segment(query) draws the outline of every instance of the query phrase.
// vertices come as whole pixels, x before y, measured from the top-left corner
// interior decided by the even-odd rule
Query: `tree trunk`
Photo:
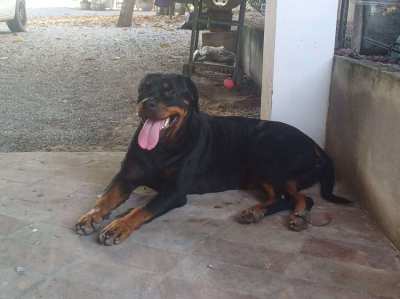
[[[132,26],[132,21],[134,8],[136,0],[124,0],[121,8],[120,15],[118,20],[117,27],[128,27]]]

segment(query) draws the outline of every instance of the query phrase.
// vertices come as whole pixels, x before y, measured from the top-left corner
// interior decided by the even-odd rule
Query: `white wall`
[[[311,0],[307,1],[281,0],[269,0],[266,15],[266,24],[275,22],[275,28],[266,28],[265,34],[264,55],[270,53],[268,58],[264,56],[264,68],[263,85],[270,86],[272,81],[272,90],[263,89],[263,100],[262,104],[270,107],[269,111],[264,111],[262,117],[285,122],[294,125],[308,134],[323,146],[325,141],[325,127],[329,96],[336,27],[338,0]],[[274,40],[274,49],[271,53],[266,47],[271,47],[271,40]]]
[[[26,3],[28,8],[41,8],[60,7],[76,8],[80,7],[80,0],[27,0]]]

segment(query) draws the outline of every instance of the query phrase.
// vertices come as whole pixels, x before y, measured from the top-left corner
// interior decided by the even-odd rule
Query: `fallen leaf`
[[[23,42],[25,40],[21,37],[17,37],[13,42],[15,43],[19,42]]]
[[[25,268],[21,266],[17,266],[16,268],[15,266],[15,271],[19,274],[24,274],[25,272]]]

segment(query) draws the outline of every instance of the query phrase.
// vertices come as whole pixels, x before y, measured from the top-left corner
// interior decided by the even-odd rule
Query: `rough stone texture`
[[[244,73],[247,75],[261,88],[262,84],[263,62],[264,36],[264,27],[256,24],[246,24],[243,28],[241,37],[243,42],[242,41],[241,56],[241,62]]]
[[[136,111],[137,88],[144,75],[151,72],[170,72],[181,73],[183,64],[187,62],[189,50],[190,30],[174,30],[183,23],[183,17],[177,17],[171,20],[168,16],[155,16],[155,13],[135,12],[133,28],[116,28],[117,17],[110,16],[116,12],[99,12],[57,8],[47,9],[34,9],[36,18],[31,17],[28,32],[15,35],[8,30],[6,24],[0,22],[0,114],[0,152],[60,151],[125,151],[139,122]],[[226,74],[210,74],[193,77],[199,88],[201,110],[213,114],[236,115],[258,117],[260,101],[251,85],[243,86],[240,92],[226,90],[223,85]],[[37,179],[23,177],[24,182]]]
[[[348,184],[361,202],[375,218],[395,244],[400,248],[400,202],[399,198],[400,190],[399,180],[400,176],[400,161],[398,157],[400,146],[399,114],[400,110],[400,74],[396,72],[391,72],[384,67],[378,64],[362,62],[342,57],[336,57],[334,67],[327,127],[327,149],[334,159],[339,178]]]
[[[245,226],[235,223],[232,216],[242,209],[254,204],[256,195],[242,191],[229,191],[221,193],[189,196],[189,204],[173,211],[144,226],[120,246],[105,247],[98,244],[95,236],[79,237],[71,229],[79,216],[93,205],[96,196],[118,168],[123,153],[10,153],[0,155],[0,299],[22,298],[26,299],[125,298],[171,299],[180,298],[260,299],[269,298],[311,298],[382,299],[397,298],[400,293],[400,268],[398,254],[366,215],[357,207],[341,207],[319,200],[315,189],[306,191],[317,200],[313,215],[329,212],[334,220],[328,227],[313,227],[301,233],[289,232],[286,227],[287,212],[269,217],[257,224]],[[150,196],[142,191],[134,194],[128,203],[111,216],[120,213],[129,206],[143,204]]]
[[[135,14],[135,20],[138,24],[130,28],[115,28],[116,18],[108,21],[101,27],[102,18],[97,14],[91,18],[86,11],[82,22],[78,17],[82,11],[74,9],[67,12],[65,17],[31,18],[27,33],[12,34],[4,22],[0,22],[0,127],[0,152],[44,151],[124,151],[137,125],[136,108],[137,89],[140,81],[146,73],[157,72],[182,72],[182,66],[187,60],[190,32],[185,30],[173,30],[181,24],[183,18],[177,18],[170,22],[169,17],[151,17]],[[46,14],[46,9],[39,9],[42,14]],[[170,23],[167,29],[164,20]],[[74,22],[81,25],[75,27]],[[151,26],[158,23],[159,27]]]

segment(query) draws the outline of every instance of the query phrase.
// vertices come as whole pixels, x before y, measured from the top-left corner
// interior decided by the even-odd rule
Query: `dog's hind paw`
[[[238,214],[235,218],[238,223],[243,224],[247,224],[256,223],[260,221],[264,218],[266,210],[262,205],[256,205],[254,206],[244,210]]]
[[[303,212],[299,213],[292,213],[289,217],[289,229],[294,231],[299,232],[304,230],[308,228],[309,221],[309,211],[305,210]]]

